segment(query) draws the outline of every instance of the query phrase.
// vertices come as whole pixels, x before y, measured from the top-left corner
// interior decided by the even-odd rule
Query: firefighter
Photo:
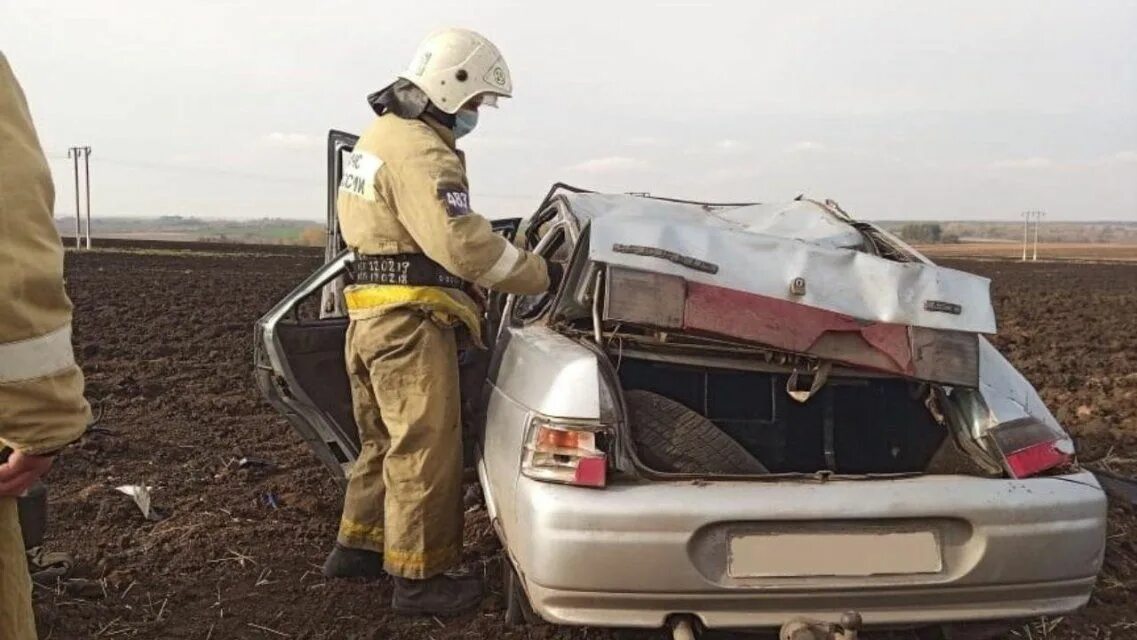
[[[83,396],[83,376],[74,362],[70,338],[71,304],[63,288],[63,249],[53,221],[54,192],[50,172],[36,134],[23,93],[4,55],[0,52],[0,446],[8,460],[0,464],[0,638],[7,640],[33,640],[36,636],[31,603],[31,587],[15,500],[51,468],[53,454],[80,437],[88,422],[89,408]]]
[[[393,577],[392,609],[411,614],[452,614],[475,607],[481,599],[480,579],[447,575],[460,556],[463,524],[461,497],[462,458],[457,348],[463,337],[481,347],[480,288],[529,295],[541,293],[560,280],[560,267],[519,249],[492,230],[489,222],[471,209],[464,156],[454,143],[475,127],[480,109],[512,94],[510,72],[498,49],[487,38],[468,30],[453,28],[433,32],[421,43],[408,69],[396,81],[367,99],[378,116],[364,133],[345,163],[336,201],[344,240],[359,256],[344,297],[351,321],[347,330],[346,359],[362,450],[350,476],[336,545],[324,565],[325,576],[377,578],[385,572]]]

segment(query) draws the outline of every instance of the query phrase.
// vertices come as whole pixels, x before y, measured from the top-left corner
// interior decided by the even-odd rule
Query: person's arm
[[[434,135],[425,133],[416,139],[416,153],[393,159],[386,166],[391,176],[391,202],[402,223],[426,255],[458,277],[483,287],[508,293],[532,295],[549,289],[549,277],[545,261],[537,255],[518,249],[503,237],[493,232],[490,222],[471,210],[464,169],[456,154]]]
[[[50,459],[42,457],[54,453],[81,437],[91,414],[83,395],[83,377],[74,360],[71,342],[71,304],[63,288],[63,249],[53,221],[54,192],[47,163],[34,130],[25,97],[5,57],[0,52],[0,301],[0,417],[0,447],[15,450],[7,462],[0,464],[0,494],[10,495],[18,493],[50,467]]]

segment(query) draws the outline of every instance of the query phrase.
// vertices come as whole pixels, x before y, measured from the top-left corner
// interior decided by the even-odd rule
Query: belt
[[[422,253],[388,255],[358,255],[356,260],[348,266],[349,280],[351,284],[372,285],[429,286],[460,289],[465,286],[465,282]]]

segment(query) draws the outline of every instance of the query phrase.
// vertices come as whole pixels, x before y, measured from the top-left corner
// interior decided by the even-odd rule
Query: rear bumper
[[[664,625],[668,617],[675,614],[693,614],[708,628],[747,628],[778,627],[791,618],[799,616],[836,623],[846,611],[859,611],[868,625],[887,627],[917,626],[926,624],[1030,618],[1073,611],[1088,603],[1094,578],[1002,587],[932,588],[873,591],[842,590],[811,593],[760,593],[726,594],[684,593],[662,594],[598,592],[577,592],[546,588],[530,583],[527,591],[535,611],[549,622],[570,625],[658,628]]]
[[[809,482],[674,482],[611,486],[601,492],[518,479],[516,526],[505,529],[509,549],[537,614],[562,624],[658,627],[673,613],[693,613],[709,627],[768,627],[799,615],[835,620],[843,610],[859,610],[869,625],[899,625],[1051,615],[1074,610],[1087,602],[1104,553],[1106,505],[1103,491],[1089,472],[1058,478],[1010,480],[941,476],[888,480]],[[942,553],[941,571],[906,575],[733,578],[727,568],[729,541],[734,535],[757,530],[789,535],[808,530],[835,532],[914,527],[934,532]]]

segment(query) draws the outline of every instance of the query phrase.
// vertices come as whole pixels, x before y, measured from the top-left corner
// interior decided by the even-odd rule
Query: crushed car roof
[[[822,204],[809,200],[747,205],[717,205],[680,202],[631,195],[569,192],[559,194],[579,221],[590,226],[590,259],[605,263],[680,276],[690,281],[771,297],[851,316],[861,320],[976,333],[995,333],[996,325],[987,278],[923,262],[900,262],[869,253],[864,235],[849,218]]]

